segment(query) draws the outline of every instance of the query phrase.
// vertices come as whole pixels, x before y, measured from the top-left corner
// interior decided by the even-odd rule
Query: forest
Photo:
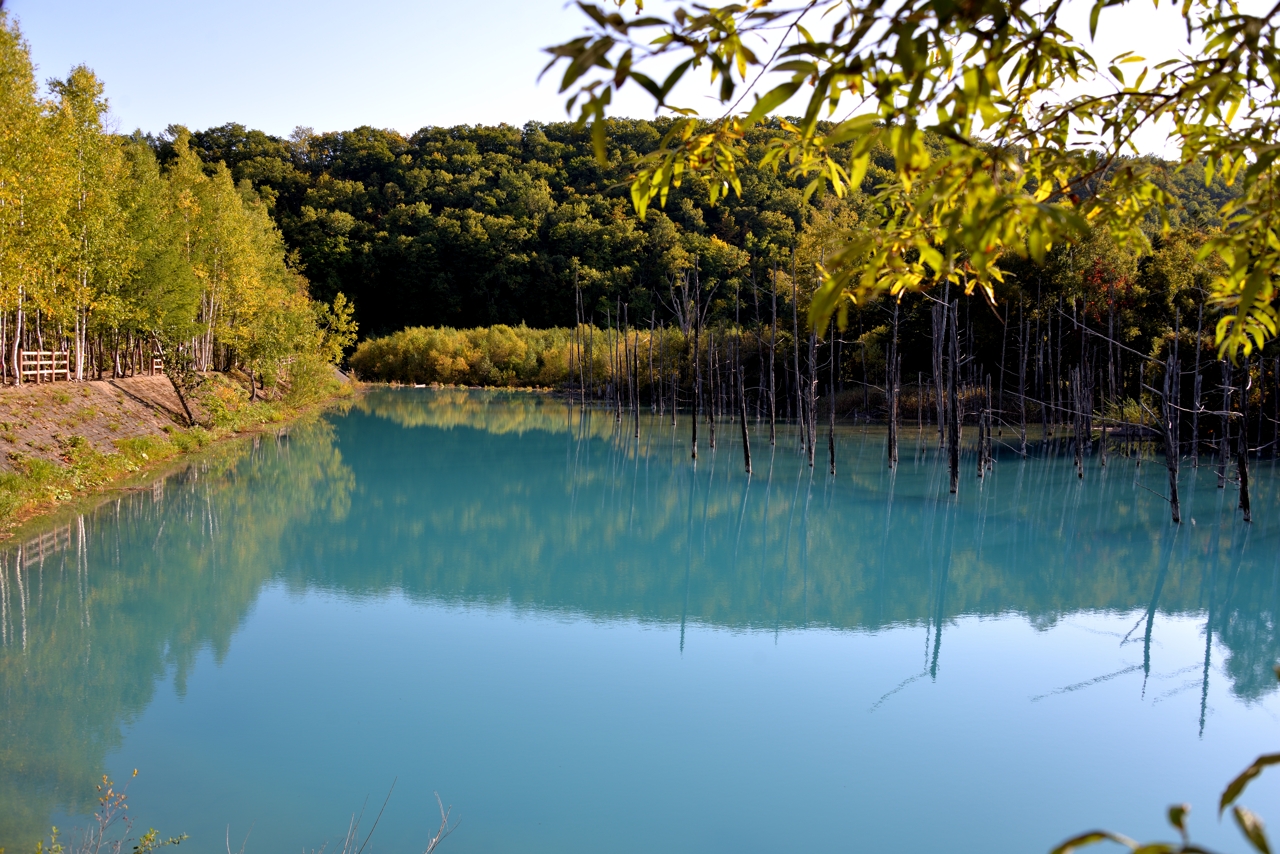
[[[800,418],[812,461],[821,416],[931,420],[958,456],[962,423],[977,425],[980,447],[1010,428],[1025,454],[1029,423],[1041,438],[1068,431],[1091,455],[1096,428],[1132,438],[1158,436],[1174,449],[1218,454],[1225,470],[1233,435],[1255,450],[1275,443],[1279,366],[1268,349],[1242,368],[1219,360],[1212,342],[1222,310],[1210,297],[1221,262],[1197,250],[1223,228],[1218,212],[1235,191],[1218,172],[1146,158],[1175,204],[1150,221],[1143,239],[1120,244],[1101,228],[1073,243],[1057,243],[1040,263],[1011,254],[991,301],[944,286],[848,306],[839,328],[809,329],[810,303],[821,284],[820,269],[850,225],[871,216],[876,191],[897,169],[893,153],[877,144],[860,185],[845,195],[808,193],[801,180],[763,162],[784,121],[770,118],[745,132],[740,191],[718,197],[706,179],[691,173],[642,218],[627,191],[635,161],[659,146],[671,120],[608,119],[606,157],[596,157],[588,132],[572,123],[424,128],[410,135],[368,127],[323,133],[299,127],[286,140],[234,124],[194,132],[174,125],[161,135],[109,133],[103,86],[87,68],[78,68],[41,98],[20,31],[6,19],[4,30],[3,178],[0,182],[0,378],[20,373],[19,349],[67,348],[74,378],[147,370],[154,356],[170,362],[174,373],[241,368],[268,384],[310,362],[349,360],[364,379],[511,386],[566,386],[630,411],[692,409],[713,416],[769,419]],[[368,337],[352,352],[357,325]]]
[[[225,166],[206,167],[182,129],[170,139],[164,164],[144,136],[113,133],[103,83],[84,65],[48,83],[46,94],[37,84],[28,47],[15,21],[0,11],[0,271],[0,377],[6,382],[52,380],[60,367],[68,380],[153,372],[157,361],[178,387],[199,371],[243,369],[265,388],[288,376],[338,358],[355,335],[344,297],[317,302],[265,204],[247,182],[237,182]]]
[[[210,170],[229,169],[233,180],[254,187],[321,299],[347,294],[366,337],[350,360],[365,379],[503,386],[571,386],[627,410],[692,408],[709,415],[801,418],[812,460],[822,417],[931,420],[944,444],[960,445],[961,424],[975,424],[981,446],[1008,428],[1025,454],[1029,423],[1035,438],[1069,434],[1091,455],[1097,429],[1119,436],[1168,439],[1184,452],[1218,453],[1224,471],[1243,422],[1250,448],[1274,442],[1277,366],[1267,349],[1245,376],[1217,358],[1213,331],[1222,313],[1210,296],[1220,261],[1197,250],[1223,228],[1218,212],[1235,191],[1220,175],[1147,157],[1176,205],[1164,211],[1168,228],[1152,215],[1144,239],[1121,244],[1100,229],[1078,242],[1057,244],[1040,263],[1010,254],[992,301],[943,286],[851,306],[843,329],[809,329],[808,317],[823,258],[838,250],[842,231],[868,214],[877,187],[895,168],[892,152],[877,146],[860,187],[840,198],[820,192],[808,197],[802,183],[761,162],[780,120],[766,121],[747,133],[740,192],[714,200],[708,181],[691,174],[642,219],[627,194],[632,162],[658,145],[670,122],[610,118],[606,163],[594,156],[589,134],[569,123],[423,129],[411,135],[366,127],[331,134],[299,128],[286,140],[231,124],[187,136],[178,128],[150,141],[161,163],[175,161],[188,143]],[[956,422],[954,444],[943,433],[951,414]]]

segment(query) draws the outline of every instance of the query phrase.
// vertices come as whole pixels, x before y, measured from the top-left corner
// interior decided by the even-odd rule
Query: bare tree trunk
[[[1178,365],[1176,353],[1172,348],[1167,358],[1164,385],[1162,422],[1164,429],[1164,441],[1172,520],[1176,524],[1180,524],[1181,520],[1178,486],[1179,451],[1176,427],[1178,416],[1176,402],[1176,396]]]
[[[693,395],[692,432],[691,441],[692,451],[691,458],[696,460],[698,448],[698,420],[700,412],[701,370],[699,348],[699,343],[701,327],[700,288],[697,275],[697,266],[695,263],[694,309],[693,340]]]
[[[1020,330],[1021,342],[1019,360],[1019,400],[1020,422],[1020,454],[1025,461],[1027,455],[1026,387],[1027,345],[1030,334],[1030,321],[1022,323],[1020,309]]]
[[[809,340],[809,354],[808,362],[809,372],[807,382],[807,417],[808,461],[810,468],[814,466],[815,459],[817,390],[818,378],[816,360],[816,331],[811,329]]]
[[[1199,307],[1196,338],[1193,385],[1193,406],[1191,448],[1193,468],[1198,468],[1200,449],[1199,421],[1201,405],[1201,396],[1202,382],[1200,364],[1201,360],[1202,340],[1203,301]]]
[[[992,443],[992,430],[994,421],[995,413],[991,406],[992,396],[992,379],[989,373],[986,376],[986,397],[988,404],[986,413],[987,419],[984,454],[987,470],[991,470],[993,466]]]
[[[891,468],[895,468],[898,461],[898,425],[899,415],[898,411],[899,395],[898,391],[900,360],[898,353],[898,331],[900,302],[895,299],[893,309],[892,334],[890,345],[890,355],[886,370],[886,387],[888,410],[888,463]]]
[[[918,431],[918,442],[923,442],[923,414],[924,396],[923,375],[921,371],[918,371],[917,388],[917,409]]]
[[[958,332],[958,299],[951,304],[951,317],[949,321],[950,335],[950,354],[947,378],[947,414],[950,473],[950,493],[958,494],[959,477],[960,435],[960,416],[956,377],[959,359]]]
[[[752,464],[746,412],[744,375],[740,351],[737,360],[737,374],[739,389],[739,417],[743,449],[745,474],[752,475]]]
[[[990,403],[987,398],[985,384],[979,388],[980,406],[978,413],[978,432],[977,475],[978,479],[984,479],[986,470],[986,432],[988,428],[987,421],[987,413]]]
[[[1072,423],[1074,438],[1074,462],[1079,480],[1083,478],[1083,420],[1081,410],[1082,384],[1081,370],[1078,366],[1071,369],[1070,382],[1073,402],[1072,411]]]
[[[164,350],[159,338],[155,337],[155,343],[157,351],[167,367],[165,373],[178,397],[187,419],[187,427],[195,426],[195,420],[180,383],[176,378],[183,370],[179,369],[176,358],[170,359]]]
[[[773,272],[771,334],[768,363],[769,379],[769,434],[771,447],[776,444],[776,400],[775,357],[777,345],[777,298],[776,263]]]
[[[799,354],[798,321],[798,287],[793,264],[793,272],[792,276],[793,290],[793,344],[794,366],[797,396],[797,419],[800,423],[800,431],[802,450],[806,447],[807,437],[807,431],[804,425],[807,421],[804,410],[804,394],[801,381]]]
[[[658,397],[655,393],[655,380],[653,351],[655,328],[656,312],[651,311],[651,322],[648,346],[649,376],[649,390],[651,410],[652,415],[657,413]]]
[[[832,476],[836,475],[836,460],[834,434],[836,411],[836,385],[835,320],[834,315],[830,322],[832,340],[830,358],[828,398],[829,396],[829,427],[828,436],[829,458],[829,469]]]
[[[945,405],[944,386],[945,380],[943,372],[944,366],[943,356],[946,346],[947,325],[950,305],[946,303],[935,303],[932,308],[933,331],[932,348],[935,400],[937,415],[938,448],[943,448],[945,441]]]
[[[718,361],[716,357],[716,346],[714,330],[710,330],[708,336],[707,352],[708,364],[708,378],[710,389],[708,404],[705,408],[709,426],[709,443],[712,450],[716,450],[716,421],[718,398]]]
[[[18,386],[22,385],[21,366],[20,360],[24,318],[23,305],[24,290],[19,286],[18,295],[18,302],[16,310],[12,358],[14,377],[14,384]]]
[[[640,374],[639,351],[639,332],[637,328],[633,333],[633,339],[631,373],[632,401],[632,408],[635,438],[639,438],[639,417],[640,395],[639,382]]]
[[[1220,360],[1221,381],[1222,413],[1220,420],[1220,434],[1218,439],[1219,451],[1219,457],[1217,471],[1217,488],[1225,488],[1228,456],[1228,435],[1230,420],[1228,415],[1231,405],[1230,379],[1228,365],[1225,360]]]
[[[1251,512],[1249,486],[1248,455],[1249,451],[1248,436],[1248,394],[1250,383],[1249,364],[1246,359],[1242,369],[1242,377],[1239,385],[1241,421],[1238,437],[1237,452],[1237,464],[1239,483],[1239,507],[1243,513],[1243,521],[1251,524]]]

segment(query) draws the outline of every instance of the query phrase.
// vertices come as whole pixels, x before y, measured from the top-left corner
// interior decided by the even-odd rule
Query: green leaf
[[[1237,824],[1255,850],[1263,854],[1271,854],[1268,840],[1266,836],[1263,822],[1252,812],[1240,806],[1235,806],[1232,811]]]
[[[1260,756],[1228,785],[1221,796],[1219,814],[1220,815],[1238,799],[1250,782],[1260,774],[1264,768],[1280,763],[1280,753]]]
[[[1125,837],[1103,830],[1094,830],[1068,839],[1052,850],[1051,854],[1069,854],[1079,848],[1105,841],[1114,841],[1135,851],[1138,847],[1137,843]]]
[[[752,109],[743,121],[743,125],[747,127],[752,126],[763,118],[770,112],[783,104],[791,98],[800,87],[801,81],[791,81],[777,86],[758,99]]]

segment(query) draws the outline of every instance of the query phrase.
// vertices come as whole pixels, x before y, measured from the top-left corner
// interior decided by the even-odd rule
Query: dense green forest
[[[0,11],[0,352],[0,378],[24,380],[22,351],[68,351],[68,379],[151,371],[153,357],[161,357],[174,383],[198,370],[243,368],[269,383],[337,357],[353,337],[349,309],[341,297],[317,303],[261,198],[247,182],[237,182],[225,166],[206,167],[181,129],[169,140],[163,165],[144,136],[112,134],[103,84],[87,67],[77,67],[64,79],[50,80],[47,95],[37,86],[29,50],[15,21]],[[55,378],[51,372],[24,377],[31,380]]]
[[[352,299],[364,334],[384,334],[409,326],[471,327],[489,325],[570,326],[575,320],[575,281],[583,292],[583,319],[601,321],[621,303],[629,304],[631,320],[673,319],[672,284],[697,263],[702,287],[715,295],[714,313],[731,318],[733,294],[766,287],[775,266],[790,274],[794,252],[802,290],[822,249],[823,231],[857,216],[868,195],[856,193],[838,202],[829,196],[804,199],[804,184],[757,165],[773,129],[766,125],[748,136],[751,165],[742,171],[742,193],[711,204],[707,183],[694,175],[673,191],[665,206],[640,220],[632,209],[627,186],[631,159],[657,146],[668,120],[609,120],[609,164],[601,165],[592,153],[589,135],[568,123],[424,128],[410,135],[367,127],[321,134],[299,128],[286,140],[233,124],[193,133],[190,142],[211,171],[224,163],[236,181],[248,181],[262,196],[319,298],[328,300],[341,291]],[[1092,280],[1113,280],[1123,288],[1140,288],[1138,262],[1151,256],[1138,247],[1097,246],[1055,261],[1050,270],[1014,270],[1010,288],[1057,294]],[[1178,244],[1216,226],[1216,209],[1232,191],[1218,176],[1206,187],[1202,170],[1167,167],[1167,181],[1183,205],[1170,213]],[[892,167],[892,153],[882,148],[862,184],[870,192]],[[163,163],[175,158],[181,128],[152,141]]]

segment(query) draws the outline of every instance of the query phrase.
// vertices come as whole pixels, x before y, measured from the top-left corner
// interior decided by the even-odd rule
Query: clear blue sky
[[[18,19],[29,42],[40,80],[64,75],[76,64],[85,63],[103,79],[120,130],[160,131],[173,122],[199,129],[234,121],[283,136],[300,124],[322,131],[346,129],[365,124],[411,132],[423,126],[564,119],[564,107],[550,76],[539,86],[534,82],[546,59],[540,48],[578,36],[583,15],[560,0],[364,0],[358,3],[329,0],[221,0],[218,4],[177,0],[8,0],[4,8]],[[622,104],[627,115],[653,115],[639,100]]]
[[[6,9],[20,20],[42,79],[65,75],[75,64],[86,63],[104,80],[119,130],[159,131],[176,122],[197,130],[233,121],[282,136],[301,124],[323,132],[370,125],[410,132],[427,125],[561,120],[566,116],[551,75],[540,86],[534,82],[547,58],[540,49],[581,34],[583,15],[563,0],[362,0],[221,0],[218,4],[177,0],[7,0]],[[1187,47],[1175,6],[1165,0],[1159,12],[1141,0],[1105,13],[1094,55],[1101,60],[1131,49],[1155,61]],[[633,91],[615,100],[613,115],[652,116],[652,105]],[[1071,2],[1063,24],[1087,42],[1088,1]],[[1165,139],[1154,127],[1139,137],[1144,151],[1163,151]],[[1257,13],[1271,0],[1243,0],[1242,6]]]

